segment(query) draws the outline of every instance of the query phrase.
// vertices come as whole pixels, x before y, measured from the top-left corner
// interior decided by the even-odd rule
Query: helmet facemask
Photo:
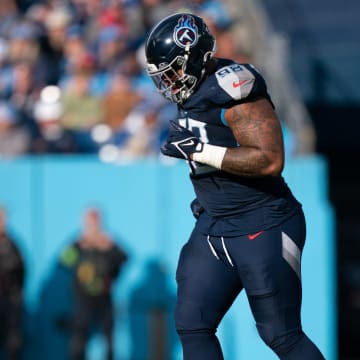
[[[160,64],[159,69],[153,64],[148,64],[147,71],[161,95],[162,95],[169,100],[176,103],[182,103],[191,95],[197,83],[197,77],[186,73],[187,55],[184,56],[178,56],[169,64]]]

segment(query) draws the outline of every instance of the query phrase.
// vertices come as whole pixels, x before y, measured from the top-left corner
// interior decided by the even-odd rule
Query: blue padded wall
[[[101,163],[96,157],[25,157],[15,161],[0,161],[0,204],[8,209],[9,227],[17,239],[25,258],[27,270],[26,285],[26,313],[24,329],[26,338],[24,359],[66,359],[68,339],[67,321],[71,307],[71,296],[68,276],[57,267],[58,257],[65,245],[75,237],[80,228],[83,211],[89,206],[98,206],[103,210],[106,229],[116,236],[117,241],[129,252],[130,259],[114,288],[116,312],[115,346],[117,357],[122,360],[145,360],[154,354],[154,346],[163,346],[163,354],[167,360],[181,360],[181,351],[173,326],[172,314],[175,294],[175,270],[178,253],[189,235],[194,222],[189,206],[194,194],[187,176],[188,170],[185,164],[165,165],[155,161],[142,161],[120,166]],[[303,257],[303,282],[304,286],[303,313],[304,327],[323,352],[328,360],[335,360],[336,346],[334,220],[333,211],[327,198],[327,164],[322,158],[314,156],[288,160],[284,175],[297,197],[303,204],[307,221],[308,235]],[[226,316],[219,330],[219,336],[222,342],[226,359],[273,359],[277,358],[259,341],[246,299],[242,294]],[[88,347],[89,359],[94,360],[101,359],[102,339],[94,336]],[[159,328],[159,323],[164,327],[159,330],[162,337],[160,342],[150,329]]]

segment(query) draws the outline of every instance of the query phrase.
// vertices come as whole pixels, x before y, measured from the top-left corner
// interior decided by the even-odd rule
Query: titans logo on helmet
[[[180,47],[184,48],[188,45],[191,47],[197,43],[198,39],[198,29],[195,24],[195,20],[192,16],[188,15],[183,15],[178,21],[177,25],[174,29],[174,33],[173,35],[175,43]]]

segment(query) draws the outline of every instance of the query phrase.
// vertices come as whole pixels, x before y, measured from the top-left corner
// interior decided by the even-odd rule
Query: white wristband
[[[204,144],[203,149],[201,152],[196,152],[192,154],[192,157],[194,161],[206,164],[214,167],[218,169],[221,169],[221,167],[227,148],[208,144]]]

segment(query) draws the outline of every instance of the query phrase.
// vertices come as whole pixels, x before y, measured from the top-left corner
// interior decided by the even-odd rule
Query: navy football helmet
[[[183,103],[194,91],[202,79],[205,73],[205,64],[214,54],[216,46],[216,42],[202,18],[189,13],[178,13],[169,16],[156,25],[150,33],[146,42],[145,48],[145,52],[147,63],[147,71],[160,93],[167,99],[176,103]]]

